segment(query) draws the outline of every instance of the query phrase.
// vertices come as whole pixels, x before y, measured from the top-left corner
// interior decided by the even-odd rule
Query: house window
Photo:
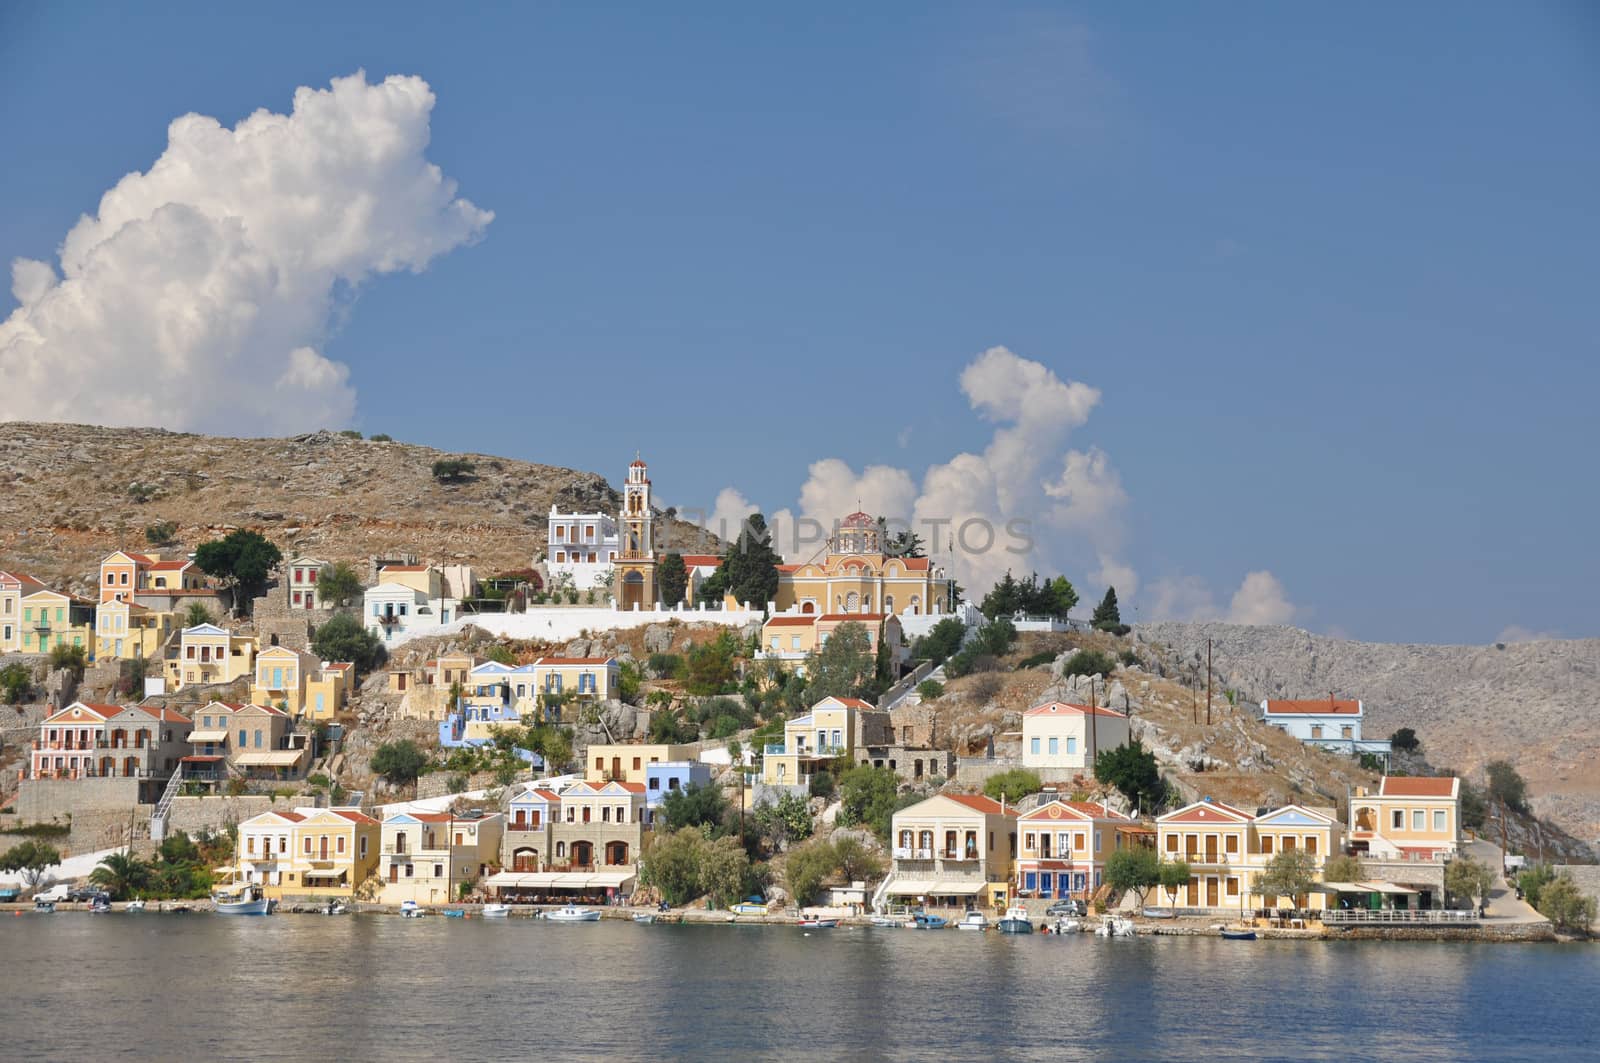
[[[1239,880],[1233,876],[1226,879],[1226,895],[1230,897],[1237,897],[1239,893]]]
[[[433,877],[438,878],[443,876],[443,865],[437,863],[433,865]]]
[[[1225,852],[1231,854],[1237,854],[1239,850],[1239,839],[1237,835],[1230,834],[1225,837]]]
[[[1426,830],[1426,813],[1422,810],[1414,810],[1412,816],[1412,831],[1422,832]]]
[[[1024,837],[1024,851],[1030,853],[1034,852],[1036,847],[1036,835],[1032,833],[1026,833]]]
[[[1404,810],[1392,810],[1392,826],[1395,831],[1404,831],[1405,827],[1405,817]]]
[[[801,636],[797,635],[791,635],[791,650],[798,651],[801,649]]]
[[[1165,847],[1167,852],[1176,854],[1179,850],[1179,836],[1175,833],[1166,835],[1166,845]]]
[[[1270,835],[1263,835],[1260,840],[1260,850],[1263,855],[1269,855],[1273,853],[1274,849],[1274,838]]]
[[[1050,755],[1057,755],[1059,751],[1058,746],[1058,738],[1054,737],[1050,737],[1048,741],[1048,751]]]
[[[1317,854],[1318,848],[1316,835],[1308,835],[1305,839],[1305,851],[1313,855]]]
[[[336,844],[336,852],[342,854],[345,852],[346,844],[345,836],[341,835],[337,837]]]
[[[1433,828],[1434,832],[1441,833],[1445,832],[1447,828],[1446,823],[1446,812],[1443,810],[1433,810]]]
[[[1315,724],[1311,726],[1311,738],[1314,740],[1320,740],[1323,736],[1323,727],[1319,724]]]
[[[1041,741],[1039,737],[1033,737],[1030,742],[1030,753],[1037,756],[1041,751]]]
[[[1067,744],[1066,749],[1067,754],[1072,755],[1077,753],[1077,738],[1069,736],[1066,740]]]
[[[1341,737],[1344,739],[1349,740],[1353,738],[1353,727],[1349,725],[1346,725],[1341,728]]]
[[[304,839],[304,853],[307,855],[311,855],[313,846],[311,837],[308,834]]]

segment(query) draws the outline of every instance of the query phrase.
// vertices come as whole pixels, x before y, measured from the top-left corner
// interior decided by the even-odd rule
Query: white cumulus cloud
[[[0,378],[6,382],[8,415],[40,420],[146,425],[234,434],[287,432],[349,423],[356,405],[348,369],[319,351],[329,333],[336,291],[355,288],[374,274],[423,269],[435,256],[479,238],[494,216],[456,195],[456,185],[425,157],[435,96],[421,78],[394,76],[373,85],[359,72],[324,89],[298,88],[290,115],[260,110],[229,129],[207,116],[188,114],[170,123],[167,148],[146,173],[129,173],[102,197],[96,215],[81,217],[59,248],[59,266],[21,257],[12,263],[12,291],[20,306],[0,326]]]
[[[1220,608],[1207,581],[1195,576],[1181,576],[1162,579],[1151,584],[1139,618],[1152,621],[1167,620],[1192,621],[1222,620],[1232,623],[1252,625],[1280,625],[1292,623],[1302,610],[1290,601],[1280,580],[1270,571],[1258,570],[1247,573],[1233,594],[1226,609]]]

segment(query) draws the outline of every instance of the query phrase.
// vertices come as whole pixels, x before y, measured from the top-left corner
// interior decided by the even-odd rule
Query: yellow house
[[[1121,830],[1133,824],[1129,817],[1098,802],[1056,800],[1047,802],[1020,816],[1017,825],[1021,838],[1015,881],[1021,895],[1044,898],[1076,896],[1085,899],[1101,886],[1105,862],[1112,852],[1132,843],[1130,836]]]
[[[901,558],[886,554],[876,519],[859,511],[844,518],[829,544],[829,552],[820,562],[780,566],[775,605],[778,612],[827,613],[880,613],[906,615],[949,613],[953,608],[953,580],[928,558]]]
[[[101,660],[147,658],[157,656],[172,631],[174,614],[145,607],[129,600],[113,600],[96,606],[96,658]]]
[[[167,659],[166,668],[169,689],[175,691],[192,684],[209,684],[226,683],[251,675],[257,641],[254,636],[237,635],[217,625],[208,623],[186,628],[181,632],[176,656]]]
[[[1163,861],[1183,861],[1190,866],[1191,876],[1186,887],[1174,901],[1179,907],[1244,909],[1252,870],[1250,860],[1253,815],[1206,798],[1157,818],[1157,850]]]
[[[816,649],[816,620],[820,614],[803,614],[781,615],[774,614],[763,626],[760,645],[760,654],[764,658],[777,660],[792,668],[797,666]]]
[[[1018,848],[1017,812],[983,795],[938,794],[892,815],[892,871],[873,896],[875,906],[889,901],[925,906],[962,908],[976,904],[1003,907],[1009,895]]]
[[[1342,850],[1343,833],[1335,810],[1296,805],[1288,805],[1260,815],[1254,820],[1254,843],[1250,857],[1252,868],[1246,908],[1292,908],[1321,910],[1327,907],[1328,895],[1319,890],[1293,897],[1264,894],[1258,880],[1267,865],[1279,853],[1298,850],[1310,856],[1319,880],[1328,859]]]
[[[379,569],[378,584],[388,583],[401,585],[424,594],[431,599],[443,598],[443,573],[437,568],[430,565],[390,565]]]
[[[20,621],[21,653],[44,654],[61,645],[81,646],[88,658],[93,658],[95,646],[93,641],[94,607],[92,603],[52,590],[41,588],[20,597],[21,616]]]
[[[381,825],[381,850],[379,872],[382,883],[380,900],[388,905],[410,900],[425,904],[445,903],[460,898],[462,885],[479,882],[498,867],[505,820],[500,812],[472,818],[441,812],[405,812],[386,816]]]
[[[22,643],[22,597],[45,588],[42,583],[24,574],[0,571],[0,654],[21,652]]]
[[[841,756],[853,762],[856,745],[857,712],[870,710],[873,706],[860,699],[829,696],[816,703],[808,714],[786,721],[784,742],[767,744],[763,752],[763,784],[808,786],[812,774]]]
[[[378,871],[381,830],[378,821],[352,808],[306,809],[289,812],[266,812],[238,825],[238,866],[245,881],[260,884],[267,896],[279,898],[319,896],[350,897],[356,888]]]
[[[580,700],[609,700],[617,697],[620,683],[620,664],[613,658],[577,658],[549,656],[538,658],[533,665],[533,682],[539,694],[573,694]]]
[[[1384,776],[1376,793],[1359,787],[1350,800],[1350,839],[1352,849],[1359,853],[1388,859],[1437,860],[1453,855],[1459,844],[1460,781],[1456,778],[1396,777]]]
[[[313,719],[330,719],[343,708],[354,666],[347,664],[324,664],[314,655],[279,646],[267,648],[256,655],[251,700],[256,703],[278,705],[294,716],[304,715]]]
[[[585,766],[585,781],[595,783],[614,781],[646,785],[649,765],[655,764],[696,760],[697,754],[691,746],[669,744],[598,744],[587,747]]]

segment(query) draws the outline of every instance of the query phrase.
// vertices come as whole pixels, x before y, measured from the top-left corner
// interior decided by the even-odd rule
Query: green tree
[[[717,695],[733,691],[737,684],[736,656],[739,649],[738,639],[731,632],[724,630],[709,642],[693,648],[688,655],[687,672],[684,688],[687,693],[697,696]]]
[[[813,831],[813,824],[807,800],[793,793],[784,793],[776,801],[760,803],[755,812],[756,826],[762,835],[771,841],[773,847],[780,850],[788,848],[790,844],[810,837]]]
[[[668,606],[676,606],[684,601],[688,583],[688,574],[681,556],[678,552],[670,552],[663,557],[657,569],[657,584],[662,602]]]
[[[1299,898],[1308,893],[1316,881],[1317,875],[1316,858],[1302,848],[1280,850],[1267,861],[1256,883],[1255,893]]]
[[[1140,846],[1113,851],[1105,861],[1104,880],[1117,893],[1134,892],[1141,907],[1149,890],[1160,884],[1160,870],[1158,857],[1153,850]]]
[[[899,778],[893,770],[865,765],[858,765],[844,772],[838,779],[841,806],[838,821],[841,826],[866,825],[882,840],[888,838],[892,816],[896,808],[899,789]]]
[[[415,742],[408,738],[381,744],[372,758],[371,765],[373,771],[395,785],[407,785],[415,782],[427,764],[427,757]]]
[[[720,828],[727,814],[728,804],[720,786],[714,784],[700,785],[691,784],[680,790],[670,792],[661,803],[661,809],[668,829],[675,831],[685,827],[703,827],[715,830]]]
[[[1528,904],[1536,909],[1540,908],[1543,888],[1555,879],[1555,873],[1546,865],[1536,865],[1521,871],[1517,877],[1517,884]]]
[[[1488,784],[1488,792],[1491,798],[1516,812],[1528,814],[1526,783],[1514,767],[1506,760],[1495,760],[1488,763],[1485,768]]]
[[[317,627],[311,641],[312,649],[323,661],[347,661],[355,664],[357,670],[364,673],[378,666],[384,658],[385,652],[381,641],[378,636],[364,627],[359,619],[349,614],[337,614]]]
[[[736,837],[723,837],[707,843],[700,853],[700,885],[702,890],[711,897],[715,907],[725,907],[740,900],[750,871],[750,862],[745,850]]]
[[[880,855],[863,844],[859,839],[845,834],[834,839],[833,845],[839,872],[847,882],[868,881],[880,877],[884,871],[884,863]]]
[[[87,661],[85,648],[81,645],[58,643],[49,653],[49,666],[52,671],[66,670],[81,680]]]
[[[571,764],[573,756],[573,749],[570,737],[566,731],[559,729],[554,729],[546,740],[542,753],[548,771],[557,771],[563,769]]]
[[[364,589],[361,576],[354,566],[347,562],[341,561],[324,566],[318,574],[317,591],[318,601],[339,606],[347,605],[362,596]]]
[[[201,602],[196,601],[189,604],[184,615],[184,627],[189,628],[212,623],[214,619],[209,609]]]
[[[516,666],[516,657],[514,652],[507,646],[503,644],[494,644],[485,653],[485,657],[490,661],[509,666]]]
[[[1109,675],[1116,669],[1116,662],[1108,655],[1095,649],[1080,649],[1064,664],[1062,673],[1064,677],[1076,676]]]
[[[112,853],[105,857],[90,873],[89,881],[93,884],[103,887],[114,901],[126,899],[146,886],[151,872],[150,866],[130,853]]]
[[[622,661],[619,668],[618,697],[625,703],[634,705],[638,704],[644,676],[642,669],[635,661]]]
[[[837,856],[833,845],[821,840],[793,849],[788,854],[784,863],[784,885],[797,905],[804,906],[814,903],[824,882],[837,869]]]
[[[1596,918],[1596,902],[1594,898],[1586,896],[1578,887],[1570,872],[1564,871],[1544,886],[1540,894],[1539,912],[1559,927],[1587,932]]]
[[[1115,787],[1141,810],[1155,810],[1161,806],[1166,797],[1167,787],[1153,752],[1145,750],[1138,738],[1133,738],[1125,745],[1102,751],[1096,756],[1094,774],[1097,781]]]
[[[1446,892],[1453,897],[1466,900],[1470,904],[1485,902],[1493,885],[1494,877],[1490,867],[1469,857],[1459,857],[1453,860],[1445,867],[1444,884]]]
[[[1415,753],[1420,750],[1421,744],[1414,730],[1409,727],[1402,727],[1393,732],[1390,738],[1391,746],[1394,751],[1406,753]]]
[[[1013,806],[1024,797],[1042,791],[1042,783],[1037,772],[1024,768],[1015,768],[990,776],[984,783],[984,793],[993,800],[1004,800]]]
[[[464,459],[439,459],[434,462],[431,469],[432,475],[437,482],[448,484],[462,483],[475,473],[475,463]]]
[[[174,543],[179,529],[177,523],[173,521],[163,521],[148,525],[145,529],[145,537],[150,546],[161,547],[169,546]]]
[[[0,695],[7,704],[20,704],[27,700],[32,690],[32,675],[28,668],[20,663],[15,662],[0,668]]]
[[[0,855],[0,870],[20,873],[25,884],[30,888],[37,886],[45,871],[50,867],[60,864],[61,856],[57,849],[37,840],[30,839],[22,842]]]
[[[669,904],[680,905],[687,903],[700,893],[700,852],[707,844],[704,835],[696,829],[686,828],[673,832],[664,832],[655,837],[643,853],[640,863],[640,877],[644,883],[657,889]]]
[[[888,520],[880,516],[878,520],[880,539],[886,556],[916,559],[926,557],[924,539],[910,529],[890,533],[888,529]]]
[[[859,622],[851,621],[841,624],[831,633],[822,647],[807,655],[805,670],[808,677],[808,695],[814,703],[828,697],[874,697],[877,693],[877,663],[867,628]]]
[[[651,713],[648,735],[648,740],[652,743],[667,744],[677,744],[699,740],[699,733],[697,727],[681,718],[678,713],[670,708],[659,708]]]
[[[764,517],[758,511],[747,518],[736,541],[729,549],[713,578],[721,577],[713,600],[720,600],[724,592],[733,594],[737,601],[761,608],[775,599],[778,585],[778,566],[782,559],[773,548]]]
[[[1177,891],[1187,885],[1192,873],[1190,865],[1184,860],[1160,861],[1158,868],[1158,883],[1166,894],[1170,905],[1175,904]]]
[[[955,617],[946,617],[934,625],[926,636],[917,640],[913,648],[913,657],[929,660],[937,665],[959,650],[966,635],[966,628],[962,621]]]
[[[1360,862],[1356,857],[1344,854],[1340,854],[1327,858],[1323,870],[1323,882],[1343,882],[1350,883],[1362,881],[1365,873]]]
[[[1462,778],[1459,791],[1460,813],[1462,825],[1470,829],[1478,830],[1482,828],[1488,819],[1488,807],[1483,792]]]
[[[231,605],[235,612],[241,611],[249,600],[263,591],[269,576],[282,559],[280,549],[257,532],[239,529],[229,533],[222,539],[200,544],[194,555],[195,563],[201,570],[219,580],[229,592]]]
[[[916,691],[920,699],[924,701],[931,701],[939,699],[944,693],[944,685],[937,680],[927,679],[918,684]]]
[[[1071,611],[1079,602],[1079,596],[1071,582],[1064,576],[1058,576],[1048,584],[1049,595],[1052,600],[1048,614],[1060,619],[1066,619]]]
[[[1106,592],[1100,603],[1093,612],[1091,622],[1093,627],[1099,630],[1118,632],[1122,625],[1118,601],[1114,587],[1108,587]]]

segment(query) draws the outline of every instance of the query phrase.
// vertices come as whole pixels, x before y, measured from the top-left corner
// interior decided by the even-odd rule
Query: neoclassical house
[[[875,519],[862,511],[845,516],[822,559],[796,565],[781,565],[775,605],[778,612],[825,613],[882,613],[896,615],[944,614],[953,610],[953,578],[929,559],[892,556],[884,552],[882,533]]]

